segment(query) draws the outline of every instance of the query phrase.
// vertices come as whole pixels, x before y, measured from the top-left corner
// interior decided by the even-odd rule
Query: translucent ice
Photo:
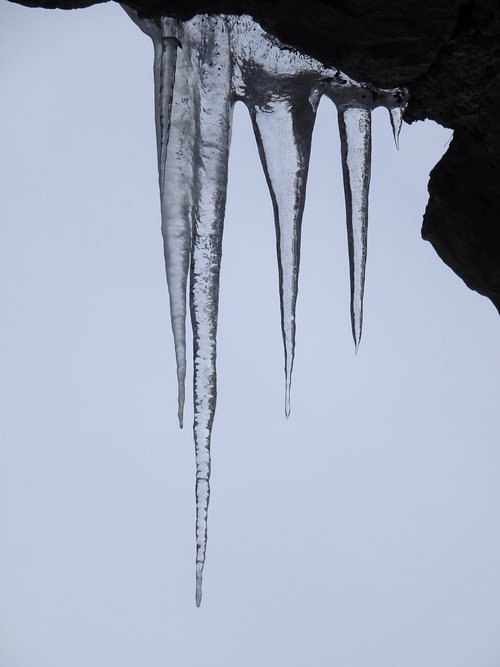
[[[200,15],[186,22],[168,18],[142,19],[125,6],[127,13],[154,42],[155,107],[162,227],[179,390],[178,415],[182,427],[186,368],[186,286],[190,277],[190,305],[193,334],[194,370],[194,432],[196,459],[196,605],[201,603],[207,536],[207,520],[210,489],[210,441],[216,403],[216,342],[220,269],[232,114],[235,101],[242,100],[250,112],[262,164],[272,198],[276,231],[282,330],[285,359],[285,414],[289,416],[291,380],[294,360],[301,229],[313,129],[317,106],[323,94],[337,104],[345,194],[351,283],[351,321],[356,350],[361,338],[366,257],[371,144],[371,109],[384,105],[389,111],[396,145],[408,93],[403,89],[381,90],[369,84],[355,82],[346,75],[284,45],[263,30],[250,16]]]
[[[368,195],[370,179],[371,155],[371,113],[366,107],[352,107],[340,109],[338,113],[347,221],[351,288],[351,323],[356,352],[360,343],[362,330],[363,302],[367,245],[368,211]]]

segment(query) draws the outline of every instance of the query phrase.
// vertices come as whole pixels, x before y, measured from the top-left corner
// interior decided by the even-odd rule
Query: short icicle
[[[210,441],[216,403],[216,342],[221,252],[227,184],[229,147],[233,104],[231,96],[231,73],[227,27],[225,18],[202,16],[190,21],[190,29],[197,40],[200,102],[196,122],[195,162],[197,166],[195,176],[195,206],[190,298],[193,333],[194,371],[194,433],[196,457],[196,605],[200,606],[202,595],[202,579],[206,553],[208,508],[210,491]]]
[[[295,95],[274,93],[266,102],[250,109],[260,156],[273,203],[276,230],[281,312],[281,322],[285,359],[285,414],[288,419],[290,413],[290,397],[295,348],[296,324],[296,309],[300,256],[301,230],[311,146],[311,140],[315,117],[315,111],[309,101],[309,89],[299,90]]]
[[[394,107],[389,110],[390,118],[394,141],[397,149],[399,150],[399,138],[401,130],[404,110],[404,108],[400,107]]]
[[[370,109],[363,107],[349,106],[339,108],[338,113],[346,209],[351,290],[351,323],[356,353],[361,339],[363,315],[363,302],[367,248],[368,201],[371,166],[371,114]]]
[[[399,150],[399,138],[402,126],[404,112],[408,103],[409,94],[407,89],[402,87],[381,91],[381,106],[385,106],[389,112],[394,141],[397,149]]]

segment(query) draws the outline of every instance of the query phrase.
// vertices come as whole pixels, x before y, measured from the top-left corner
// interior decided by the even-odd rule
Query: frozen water
[[[368,205],[368,197],[370,178],[371,154],[371,115],[369,110],[363,107],[346,107],[338,112],[347,221],[351,288],[351,323],[356,352],[361,341],[363,309],[363,301],[367,247]]]
[[[289,417],[291,381],[294,360],[301,229],[312,136],[317,106],[323,94],[337,105],[343,169],[351,283],[351,320],[356,351],[361,340],[367,240],[368,208],[371,156],[371,109],[380,106],[388,108],[396,146],[408,93],[403,89],[385,90],[354,81],[344,74],[286,46],[267,33],[249,16],[199,15],[186,22],[166,18],[140,19],[129,7],[124,9],[154,43],[155,108],[162,229],[178,377],[178,418],[182,427],[186,368],[186,289],[189,276],[194,362],[194,434],[196,457],[196,605],[201,604],[203,571],[206,555],[208,507],[210,491],[210,442],[216,403],[216,342],[221,255],[233,106],[239,99],[247,106],[252,120],[258,148],[273,204],[276,233],[282,330],[285,361],[285,415]]]

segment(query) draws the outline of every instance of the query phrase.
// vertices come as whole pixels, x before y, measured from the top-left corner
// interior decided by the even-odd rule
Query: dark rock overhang
[[[429,200],[424,217],[422,231],[423,238],[430,241],[438,254],[471,288],[489,297],[500,311],[500,209],[498,193],[500,186],[500,131],[498,121],[500,110],[500,11],[497,0],[309,0],[303,3],[296,0],[171,0],[130,0],[127,4],[144,16],[166,15],[186,19],[198,13],[228,13],[251,14],[267,30],[285,42],[329,65],[337,67],[354,78],[387,87],[408,86],[412,96],[404,118],[407,122],[430,119],[454,130],[454,137],[446,153],[430,174]],[[98,3],[91,0],[21,0],[19,4],[34,7],[70,9],[86,7]]]

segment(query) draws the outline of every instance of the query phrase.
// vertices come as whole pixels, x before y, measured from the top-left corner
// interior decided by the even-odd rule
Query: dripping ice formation
[[[323,94],[332,100],[337,107],[346,208],[351,290],[351,325],[356,351],[360,342],[362,330],[371,156],[371,110],[379,106],[387,107],[397,147],[407,92],[404,88],[380,89],[370,84],[356,82],[338,70],[324,67],[321,63],[286,46],[267,33],[249,16],[221,15],[199,15],[185,22],[169,18],[141,19],[133,10],[123,6],[134,22],[153,39],[156,132],[163,241],[178,378],[178,419],[182,428],[186,369],[186,292],[189,277],[189,298],[193,336],[194,435],[196,462],[196,605],[201,603],[203,570],[206,556],[208,507],[210,492],[210,442],[216,403],[216,343],[220,270],[233,106],[239,99],[249,108],[259,153],[273,203],[277,243],[281,321],[285,361],[285,415],[290,414],[290,392],[294,358],[301,229],[312,136],[317,106]]]

